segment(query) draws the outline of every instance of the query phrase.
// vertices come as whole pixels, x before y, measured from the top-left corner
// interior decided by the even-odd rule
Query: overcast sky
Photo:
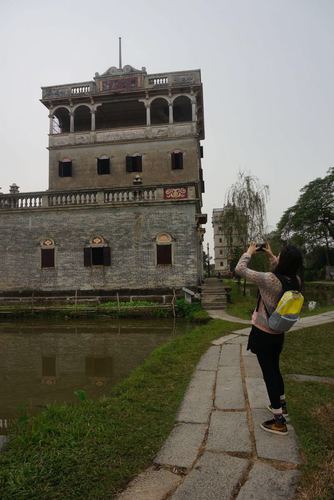
[[[203,164],[206,187],[203,211],[208,214],[207,237],[212,247],[211,209],[223,206],[226,191],[235,180],[239,169],[252,173],[270,187],[270,200],[267,208],[269,226],[275,226],[285,208],[294,204],[302,187],[313,178],[324,175],[334,161],[333,121],[334,117],[334,71],[333,58],[334,36],[334,0],[171,0],[167,1],[61,0],[0,0],[1,171],[0,182],[3,192],[8,192],[8,185],[14,182],[24,191],[45,190],[48,184],[48,111],[40,102],[42,86],[91,80],[96,72],[103,73],[109,66],[118,65],[118,35],[123,37],[123,63],[139,68],[146,66],[148,73],[201,68],[202,73],[206,135]]]

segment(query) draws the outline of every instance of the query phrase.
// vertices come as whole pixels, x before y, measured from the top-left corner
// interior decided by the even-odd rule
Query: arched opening
[[[168,103],[165,99],[161,98],[158,98],[153,101],[152,101],[150,109],[151,109],[151,124],[155,125],[156,124],[162,124],[169,123],[169,107]]]
[[[173,116],[174,122],[183,122],[192,121],[192,106],[191,101],[189,97],[183,96],[179,96],[174,100],[173,105]]]
[[[70,114],[68,109],[63,107],[61,107],[56,109],[53,115],[52,126],[52,133],[55,134],[66,133],[70,132]]]
[[[136,126],[146,126],[146,109],[144,103],[137,101],[118,101],[120,102],[105,103],[98,107],[96,113],[96,129],[101,129],[118,128]]]
[[[74,116],[74,130],[77,131],[90,131],[91,129],[91,113],[90,109],[86,106],[82,105],[75,109]]]

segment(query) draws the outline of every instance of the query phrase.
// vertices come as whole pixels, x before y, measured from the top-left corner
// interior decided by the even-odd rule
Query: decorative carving
[[[157,236],[156,240],[158,244],[170,244],[172,241],[172,237],[167,233],[162,233]]]
[[[41,242],[41,246],[47,247],[51,247],[54,246],[54,242],[51,238],[47,238],[49,239],[46,239]]]
[[[105,242],[104,238],[100,236],[97,236],[95,237],[91,240],[91,244],[94,245],[103,245]]]
[[[164,199],[187,199],[188,197],[188,188],[186,187],[179,187],[177,188],[164,188]]]

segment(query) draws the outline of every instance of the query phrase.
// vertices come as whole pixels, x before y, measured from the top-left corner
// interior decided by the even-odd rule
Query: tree
[[[327,175],[323,178],[317,178],[306,185],[301,190],[301,194],[296,204],[286,210],[278,224],[277,229],[283,240],[293,241],[304,247],[308,251],[321,246],[325,248],[327,264],[330,265],[330,249],[334,243],[334,166],[328,170]]]
[[[269,187],[266,185],[261,185],[257,177],[239,171],[237,180],[227,192],[226,201],[221,218],[222,230],[228,258],[230,262],[235,259],[236,249],[241,253],[251,241],[262,242],[265,238],[266,212],[266,204],[269,194]]]

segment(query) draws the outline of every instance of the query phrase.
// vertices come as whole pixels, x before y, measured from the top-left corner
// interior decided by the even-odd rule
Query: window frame
[[[73,167],[72,160],[66,159],[62,160],[59,160],[58,163],[58,176],[62,178],[71,177],[73,176]]]
[[[129,173],[133,173],[142,172],[143,170],[143,156],[138,154],[133,154],[135,155],[127,155],[125,160],[126,164],[126,172]]]
[[[174,170],[183,170],[184,166],[184,153],[181,151],[175,151],[171,153],[171,169]]]
[[[161,233],[156,236],[155,241],[155,263],[157,267],[164,266],[162,267],[169,266],[173,266],[174,264],[174,240],[170,234],[168,233]],[[170,255],[169,256],[169,262],[158,262],[159,254],[159,248],[163,248],[161,247],[169,248]]]
[[[110,175],[111,169],[111,165],[110,158],[108,157],[99,157],[95,160],[97,160],[96,165],[97,171],[97,175]],[[108,171],[103,171],[103,170],[107,170]],[[105,163],[103,166],[103,162]],[[106,163],[107,161],[107,165]]]

